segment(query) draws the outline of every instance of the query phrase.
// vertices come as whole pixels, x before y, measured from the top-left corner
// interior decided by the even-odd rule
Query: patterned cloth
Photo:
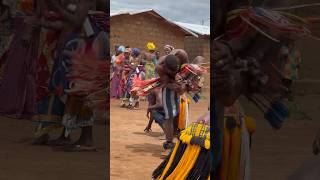
[[[153,62],[147,62],[145,65],[145,74],[146,72],[145,78],[146,80],[151,79],[155,77],[155,66]]]
[[[86,127],[93,126],[95,118],[94,108],[90,106],[90,102],[87,95],[79,95],[67,94],[68,96],[67,98],[65,115],[63,116],[62,123],[66,129],[65,134],[67,136],[74,129]],[[108,27],[108,17],[105,13],[101,12],[90,12],[88,16],[91,22],[91,26],[94,30],[94,34],[91,35],[84,38],[84,51],[81,52],[82,57],[91,57],[89,56],[92,52],[94,54],[96,59],[104,61],[109,58],[108,43],[108,37],[107,33]],[[67,68],[66,74],[72,74],[70,73],[76,69]],[[104,89],[97,89],[98,92]],[[73,65],[71,62],[71,68]]]
[[[35,113],[35,95],[36,97],[35,86],[36,61],[38,54],[40,28],[31,29],[26,26],[28,25],[24,23],[24,16],[17,15],[14,20],[13,26],[14,34],[8,50],[6,66],[5,66],[3,79],[1,80],[0,95],[1,102],[0,105],[0,114],[5,115],[11,116],[19,118],[27,115],[23,118],[27,118]],[[24,34],[25,33],[30,33],[30,43],[26,47],[22,42],[23,38],[23,34],[20,30],[25,30]]]
[[[163,106],[165,113],[165,119],[169,119],[177,117],[179,114],[179,98],[178,94],[174,91],[166,87],[165,86],[162,90],[162,98]]]
[[[295,49],[291,49],[293,50],[290,50],[289,55],[284,68],[284,72],[285,78],[292,80],[296,80],[298,79],[298,75],[299,65],[301,64],[302,60],[301,54],[299,50]]]
[[[67,111],[63,117],[62,122],[62,123],[66,129],[65,135],[67,136],[73,130],[79,128],[90,126],[92,126],[94,122],[94,115],[92,109],[86,104],[85,97],[77,96],[69,96],[67,102]]]
[[[37,136],[47,132],[44,130],[49,126],[53,126],[62,127],[62,119],[65,112],[65,107],[66,95],[63,90],[69,87],[66,77],[67,68],[67,64],[69,57],[62,55],[61,51],[54,51],[57,49],[50,49],[55,52],[50,55],[45,53],[46,51],[44,47],[43,56],[48,58],[47,59],[39,57],[38,72],[38,77],[37,81],[38,87],[37,92],[38,90],[37,115],[33,116],[33,121],[37,123],[40,127],[36,133]],[[67,39],[64,46],[63,50],[67,50],[71,51],[77,48],[81,40],[78,33],[72,33]],[[56,57],[53,55],[56,54]]]

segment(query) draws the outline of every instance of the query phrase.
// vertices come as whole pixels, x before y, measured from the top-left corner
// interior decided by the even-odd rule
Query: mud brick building
[[[153,42],[162,55],[164,54],[163,50],[163,46],[167,44],[173,45],[176,48],[185,48],[185,37],[188,36],[194,37],[198,37],[197,34],[163,17],[159,14],[153,10],[143,10],[139,11],[120,11],[115,13],[111,13],[110,20],[110,47],[113,54],[115,45],[127,45],[131,47],[136,47],[142,50],[146,50],[146,44],[149,42]]]
[[[197,38],[196,36],[186,36],[185,39],[185,49],[188,53],[191,60],[192,59],[199,55],[204,57],[206,62],[210,62],[210,28],[209,26],[205,26],[193,24],[177,22],[175,22],[179,25],[197,34]]]
[[[185,40],[185,47],[186,51],[188,51],[190,59],[192,59],[200,55],[204,57],[206,62],[209,62],[210,60],[210,36],[200,36],[197,38],[191,36],[187,36]]]
[[[154,42],[161,55],[164,55],[163,46],[167,44],[173,45],[176,48],[182,48],[186,50],[191,60],[195,57],[200,55],[204,57],[206,62],[209,62],[210,56],[210,28],[206,26],[171,21],[158,14],[155,10],[141,10],[139,11],[123,11],[111,12],[110,19],[110,41],[111,53],[114,53],[114,49],[115,45],[127,45],[131,47],[137,47],[144,51],[145,51],[147,42]],[[205,78],[205,89],[209,89],[210,85],[210,73]],[[204,65],[210,68],[210,63]]]

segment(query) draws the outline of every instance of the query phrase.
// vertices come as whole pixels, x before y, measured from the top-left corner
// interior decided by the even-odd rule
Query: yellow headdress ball
[[[154,51],[156,48],[155,44],[152,42],[148,42],[147,45],[147,49],[150,51]]]

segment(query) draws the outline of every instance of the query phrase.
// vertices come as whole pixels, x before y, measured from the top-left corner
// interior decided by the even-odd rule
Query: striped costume
[[[166,87],[163,87],[162,90],[162,98],[163,106],[165,114],[165,119],[169,119],[177,117],[179,114],[179,96],[175,91],[170,89]]]

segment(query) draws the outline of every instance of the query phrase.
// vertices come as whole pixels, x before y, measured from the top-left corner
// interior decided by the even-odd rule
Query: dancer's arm
[[[156,109],[164,107],[162,105],[162,104],[157,103],[148,107],[148,111],[150,111]]]
[[[156,103],[152,105],[149,105],[148,110],[149,111],[156,109],[161,108],[163,107],[162,100],[161,92],[160,91],[158,92],[152,92],[154,93],[152,94],[156,96]]]

